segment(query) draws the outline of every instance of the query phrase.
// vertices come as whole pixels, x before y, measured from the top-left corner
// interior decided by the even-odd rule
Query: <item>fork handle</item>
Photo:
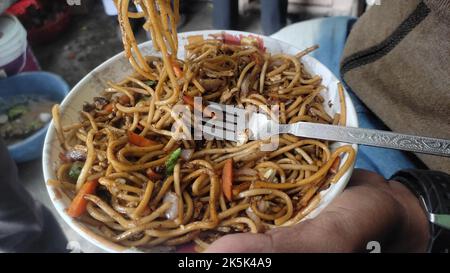
[[[346,127],[331,125],[303,122],[293,123],[295,124],[280,125],[280,133],[287,133],[302,137],[343,142],[394,149],[441,156],[450,157],[450,140],[395,133],[386,131],[350,127]]]

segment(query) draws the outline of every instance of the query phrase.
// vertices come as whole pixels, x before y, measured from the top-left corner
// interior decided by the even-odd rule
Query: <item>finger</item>
[[[264,234],[237,234],[225,236],[212,244],[206,252],[350,252],[361,248],[362,238],[372,238],[381,233],[378,227],[386,227],[385,221],[394,217],[388,217],[384,214],[379,216],[380,210],[384,211],[384,207],[389,207],[390,199],[381,198],[384,194],[374,194],[373,185],[383,185],[384,178],[372,172],[361,170],[355,170],[349,187],[339,196],[315,219],[307,220],[288,228],[276,228]],[[368,215],[380,221],[363,221]]]
[[[272,248],[274,252],[291,253],[289,252],[306,253],[331,252],[348,252],[349,250],[344,243],[343,238],[339,235],[338,231],[334,228],[334,224],[330,225],[325,225],[318,219],[309,219],[301,222],[289,228],[277,228],[268,232],[272,239]]]
[[[348,188],[329,205],[317,218],[326,227],[332,226],[336,229],[334,232],[340,235],[349,246],[355,251],[361,251],[369,241],[386,242],[393,231],[393,227],[397,227],[401,224],[398,215],[402,214],[397,201],[388,193],[389,185],[386,183],[380,183],[380,180],[374,176],[373,179],[369,178],[354,184]]]
[[[385,227],[396,226],[398,211],[396,210],[395,201],[382,191],[370,184],[379,183],[380,177],[369,172],[365,183],[359,183],[361,186],[354,186],[347,189],[339,196],[320,214],[315,218],[310,220],[306,220],[290,228],[276,229],[269,232],[273,242],[272,247],[274,252],[350,252],[363,250],[367,242],[371,239],[381,241],[388,236],[385,233]],[[360,174],[364,175],[366,171],[361,171]]]
[[[350,244],[346,244],[344,235],[335,229],[335,224],[328,224],[333,221],[326,223],[318,219],[312,219],[303,221],[291,227],[279,227],[271,230],[264,234],[249,234],[251,233],[227,235],[214,242],[206,251],[208,253],[268,253],[275,252],[279,253],[300,252],[348,252],[352,250]],[[329,216],[334,218],[334,215]]]
[[[353,173],[347,186],[347,188],[356,186],[360,186],[365,184],[378,185],[383,185],[387,184],[387,181],[380,175],[374,172],[369,171],[361,169],[354,169]]]
[[[208,253],[256,253],[265,253],[272,252],[272,244],[271,237],[265,234],[259,234],[244,233],[240,234],[234,234],[225,236],[219,239],[212,244],[205,252]]]

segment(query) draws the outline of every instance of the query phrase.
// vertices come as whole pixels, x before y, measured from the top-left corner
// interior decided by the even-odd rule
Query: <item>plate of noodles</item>
[[[143,13],[132,13],[120,8],[124,1],[119,1],[119,19],[122,29],[125,51],[109,59],[84,77],[72,90],[62,103],[53,107],[53,119],[47,134],[43,154],[43,170],[49,195],[60,216],[83,237],[100,248],[112,252],[130,252],[179,251],[187,246],[194,246],[197,251],[203,250],[216,239],[228,234],[242,232],[264,232],[273,228],[293,225],[304,219],[314,217],[344,189],[351,175],[357,151],[357,145],[301,138],[290,135],[278,135],[278,148],[272,151],[261,150],[264,140],[247,140],[238,143],[217,139],[175,139],[171,129],[178,117],[172,110],[175,105],[182,105],[193,111],[193,98],[200,97],[205,101],[244,107],[278,106],[280,123],[307,121],[357,127],[358,123],[353,104],[338,80],[324,65],[306,54],[315,48],[303,50],[269,37],[237,31],[198,31],[177,34],[174,27],[161,17],[168,16],[174,23],[178,19],[176,7],[161,6],[157,9],[146,1],[141,1]],[[144,16],[150,24],[143,25],[152,35],[154,43],[150,41],[137,46],[127,20]],[[169,2],[159,1],[160,5]]]

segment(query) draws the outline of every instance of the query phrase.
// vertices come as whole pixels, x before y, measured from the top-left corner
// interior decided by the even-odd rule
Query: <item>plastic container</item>
[[[39,66],[31,50],[28,46],[27,37],[27,33],[25,29],[16,17],[6,14],[0,16],[0,78],[7,77],[26,71],[32,71],[39,70]]]
[[[34,27],[28,30],[28,40],[31,45],[40,45],[47,44],[57,39],[62,32],[68,27],[71,20],[71,16],[69,12],[69,8],[56,14],[54,19],[46,21],[44,25],[40,27]]]
[[[57,102],[61,102],[68,93],[69,91],[69,86],[61,77],[52,73],[44,72],[27,72],[4,79],[0,79],[0,100],[7,100],[11,97],[22,95],[34,95],[38,94],[49,100]],[[20,141],[10,145],[8,147],[9,152],[14,160],[18,163],[29,161],[39,158],[42,154],[42,148],[44,144],[44,139],[49,125],[47,125],[37,131],[28,137]]]

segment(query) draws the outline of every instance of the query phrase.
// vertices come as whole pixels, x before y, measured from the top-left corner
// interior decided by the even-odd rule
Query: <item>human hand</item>
[[[303,221],[295,226],[277,228],[269,231],[264,234],[235,234],[224,236],[213,243],[205,252],[345,252],[357,252],[366,251],[367,242],[376,241],[380,243],[382,252],[422,252],[426,251],[429,238],[429,226],[424,212],[417,198],[404,186],[400,183],[395,181],[387,181],[378,174],[363,170],[355,170],[347,187],[340,196],[339,196],[314,219]]]

